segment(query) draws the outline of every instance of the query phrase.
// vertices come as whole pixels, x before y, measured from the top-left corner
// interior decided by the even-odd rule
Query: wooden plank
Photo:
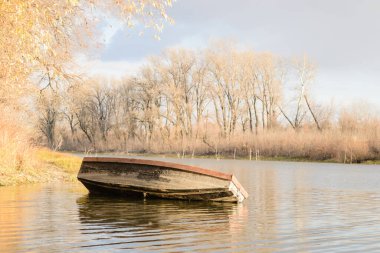
[[[233,174],[232,176],[232,181],[244,197],[244,198],[248,198],[249,195],[237,179]]]
[[[178,191],[174,190],[170,191],[163,191],[159,189],[155,189],[139,187],[133,187],[126,185],[113,184],[107,183],[97,182],[89,180],[83,179],[78,179],[92,192],[104,193],[107,192],[117,193],[127,197],[146,197],[174,199],[197,200],[214,200],[224,202],[237,202],[236,196],[235,198],[232,192],[225,188],[220,188],[197,190],[192,189],[185,191]]]
[[[158,178],[152,179],[147,180],[140,177],[140,173],[133,172],[131,173],[123,173],[118,175],[102,173],[92,172],[94,173],[80,173],[78,177],[93,181],[108,183],[112,183],[124,185],[143,186],[148,188],[169,189],[202,189],[213,188],[228,187],[229,181],[223,180],[202,175],[186,173],[184,172],[168,171],[167,173],[161,174]]]
[[[84,157],[82,162],[97,162],[116,163],[133,164],[137,164],[155,166],[169,168],[179,170],[186,171],[194,173],[207,175],[212,177],[219,178],[225,180],[232,180],[232,174],[229,174],[211,170],[206,169],[198,167],[168,162],[150,160],[142,159],[122,158],[104,157]]]

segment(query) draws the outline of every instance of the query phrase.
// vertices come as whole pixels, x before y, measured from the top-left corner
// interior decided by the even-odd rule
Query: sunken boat
[[[234,175],[192,166],[167,162],[141,159],[98,157],[84,157],[78,175],[78,179],[91,193],[119,195],[127,197],[156,198],[191,200],[218,201],[223,202],[241,202],[249,196]]]

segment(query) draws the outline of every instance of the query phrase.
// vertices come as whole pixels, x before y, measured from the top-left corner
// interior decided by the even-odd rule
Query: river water
[[[234,204],[157,200],[131,200],[89,196],[86,190],[78,183],[69,183],[5,187],[0,187],[0,252],[177,252],[380,252],[380,166],[256,161],[198,159],[169,159],[161,158],[161,160],[171,161],[201,166],[226,172],[233,172],[251,196],[242,204]]]

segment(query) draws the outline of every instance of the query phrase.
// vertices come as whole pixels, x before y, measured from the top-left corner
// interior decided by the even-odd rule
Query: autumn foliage
[[[0,180],[5,175],[9,175],[12,170],[16,176],[21,174],[21,170],[26,172],[26,178],[32,177],[38,166],[34,162],[33,147],[38,131],[51,136],[56,133],[45,132],[50,129],[35,128],[35,120],[41,125],[42,118],[49,124],[55,126],[51,121],[54,111],[49,112],[42,117],[34,117],[36,108],[40,110],[41,101],[53,101],[45,96],[39,97],[46,90],[65,86],[80,80],[78,73],[75,73],[75,59],[79,53],[84,54],[98,46],[96,38],[98,32],[96,28],[99,23],[107,24],[107,18],[116,19],[127,27],[132,27],[136,22],[152,28],[159,32],[162,28],[163,23],[170,20],[166,13],[166,8],[171,5],[171,0],[130,0],[126,1],[106,0],[58,0],[54,1],[42,0],[5,0],[0,2],[0,146]]]

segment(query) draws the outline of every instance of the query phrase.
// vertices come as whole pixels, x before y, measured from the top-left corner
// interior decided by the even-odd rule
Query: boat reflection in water
[[[109,246],[125,249],[148,251],[173,248],[177,251],[181,249],[192,250],[202,250],[198,247],[207,247],[207,250],[222,250],[228,245],[229,249],[234,246],[233,242],[235,237],[237,243],[248,217],[246,205],[229,203],[193,201],[178,201],[157,199],[147,200],[127,200],[123,198],[110,198],[109,196],[87,195],[77,199],[78,208],[80,221],[82,225],[82,233],[93,238],[90,243],[84,247]]]

